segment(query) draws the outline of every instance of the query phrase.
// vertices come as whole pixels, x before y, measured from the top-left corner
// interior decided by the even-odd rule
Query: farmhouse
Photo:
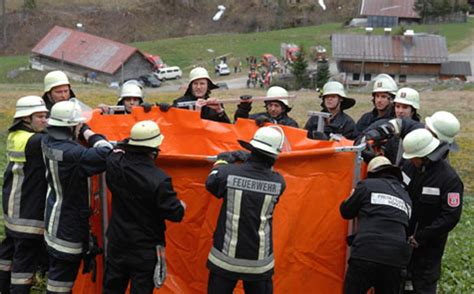
[[[400,25],[420,22],[421,18],[414,9],[415,0],[361,0],[360,16],[367,18],[367,26],[372,27],[392,27]]]
[[[470,70],[466,71],[464,66],[455,66],[448,63],[448,52],[445,38],[437,35],[423,34],[415,34],[411,31],[407,31],[403,36],[398,35],[394,36],[387,33],[383,35],[373,35],[369,33],[364,35],[332,34],[332,43],[333,57],[337,64],[338,71],[345,74],[346,82],[354,84],[369,82],[372,78],[381,73],[389,74],[401,83],[425,81],[431,78],[457,77],[465,81],[465,75],[471,75]]]
[[[90,76],[99,81],[109,83],[113,81],[123,81],[127,79],[139,77],[152,71],[154,64],[141,52],[136,48],[117,42],[76,30],[56,26],[32,49],[30,61],[33,68],[41,70],[47,70],[58,69],[81,76]]]

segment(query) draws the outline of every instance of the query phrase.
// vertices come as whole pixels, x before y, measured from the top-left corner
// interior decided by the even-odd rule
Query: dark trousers
[[[409,268],[411,274],[414,292],[412,293],[421,294],[436,294],[437,282],[440,277],[441,267],[441,263],[444,247],[440,248],[424,248],[414,249]]]
[[[0,244],[0,293],[5,294],[11,293],[10,292],[11,270],[14,251],[14,246],[13,239],[7,235]]]
[[[129,282],[131,283],[130,293],[133,294],[152,293],[154,288],[153,278],[155,265],[157,260],[155,249],[143,250],[121,250],[109,244],[104,276],[103,287],[103,294],[121,293],[119,294],[125,293]]]
[[[402,268],[398,267],[390,266],[368,261],[357,259],[350,259],[349,264],[344,283],[344,294],[366,294],[371,287],[374,287],[377,294],[397,294],[401,293],[401,286],[403,281]]]
[[[226,278],[210,272],[209,276],[208,285],[208,294],[232,294],[238,280],[234,280]],[[243,283],[244,289],[246,294],[273,294],[273,283],[271,277],[265,280],[247,281],[244,280]]]
[[[11,293],[20,293],[29,294],[32,284],[34,275],[42,258],[47,254],[45,248],[44,239],[13,238],[14,242],[14,251],[11,278]]]
[[[79,268],[80,263],[80,259],[74,261],[58,259],[51,255],[49,257],[49,263],[50,263],[48,276],[47,287],[47,293],[71,293]]]

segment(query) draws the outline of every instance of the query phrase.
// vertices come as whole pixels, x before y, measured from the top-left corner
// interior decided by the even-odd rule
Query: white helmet
[[[323,102],[325,102],[324,101],[324,97],[328,95],[337,95],[341,97],[342,99],[341,105],[341,109],[348,109],[355,105],[355,99],[347,97],[344,87],[340,82],[334,81],[330,81],[326,83],[325,83],[323,87],[321,98],[323,98]],[[324,108],[324,103],[320,105]]]
[[[416,129],[411,132],[404,138],[402,143],[404,152],[402,158],[409,159],[417,157],[421,158],[427,156],[433,152],[439,145],[440,141],[433,136],[431,132],[425,129]]]
[[[44,101],[41,97],[37,96],[27,96],[20,98],[16,103],[16,111],[14,115],[14,118],[28,117],[34,113],[43,112],[49,112],[45,105]]]
[[[390,160],[384,156],[379,156],[375,157],[369,162],[367,170],[368,173],[375,173],[379,172],[383,170],[388,171],[394,174],[400,178],[402,177],[400,169],[392,164]]]
[[[249,150],[256,149],[274,158],[278,156],[282,150],[283,146],[285,142],[285,136],[283,131],[280,127],[276,126],[260,127],[255,133],[250,143],[243,141],[239,140],[239,143],[245,148]]]
[[[118,100],[119,104],[124,98],[129,97],[135,97],[140,98],[143,103],[143,92],[141,88],[136,84],[133,83],[123,84],[121,91],[120,96]]]
[[[45,93],[51,91],[52,88],[63,85],[70,85],[68,78],[64,72],[60,71],[52,71],[47,74],[44,79],[44,91]]]
[[[51,115],[48,120],[48,125],[53,126],[75,126],[81,123],[86,121],[86,118],[82,116],[82,111],[80,106],[78,102],[72,101],[62,101],[54,104],[51,111]]]
[[[389,159],[384,156],[377,156],[370,160],[370,161],[367,168],[367,172],[376,172],[382,169],[386,166],[392,166],[392,164]]]
[[[324,83],[322,95],[323,97],[327,95],[338,95],[341,97],[347,97],[346,93],[345,92],[344,87],[340,82],[334,81],[330,81],[326,83]]]
[[[439,111],[434,113],[431,117],[426,117],[425,120],[426,125],[436,136],[439,140],[444,141],[449,143],[453,143],[455,136],[459,133],[460,129],[460,122],[452,113],[444,111]]]
[[[158,148],[161,144],[164,138],[165,137],[161,134],[159,126],[155,122],[148,120],[144,121],[137,122],[132,128],[128,144],[130,145],[147,147],[154,148]]]
[[[126,85],[132,84],[136,85],[142,89],[143,91],[144,86],[142,82],[134,79],[130,79],[132,80],[129,80],[123,83],[122,88]]]
[[[191,71],[189,77],[190,78],[189,85],[194,81],[198,79],[202,79],[204,78],[208,80],[209,82],[209,90],[219,88],[218,86],[214,84],[210,77],[208,72],[205,68],[201,67],[197,67],[192,70]]]
[[[393,102],[395,103],[399,103],[412,106],[415,110],[420,108],[420,100],[418,91],[415,90],[411,88],[405,87],[406,88],[401,88],[397,93]]]
[[[375,81],[374,81],[372,94],[379,92],[387,92],[393,95],[396,95],[398,88],[398,87],[395,81],[392,77],[386,74],[382,74],[378,75]]]
[[[290,95],[289,94],[286,89],[283,88],[278,86],[272,86],[267,90],[266,95],[268,97],[287,97]],[[282,103],[289,109],[291,109],[288,99],[284,99],[280,98],[275,100],[278,101]],[[268,100],[265,102],[269,102]]]

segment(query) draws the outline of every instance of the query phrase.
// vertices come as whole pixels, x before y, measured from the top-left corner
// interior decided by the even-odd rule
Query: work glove
[[[317,140],[329,140],[329,137],[323,132],[319,132],[315,130],[311,131],[308,131],[308,138],[309,138]]]
[[[252,102],[247,102],[253,97],[250,95],[243,95],[239,97],[241,102],[236,106],[243,111],[248,112],[250,112],[252,107]]]
[[[165,112],[167,112],[171,107],[171,105],[167,103],[156,103],[156,106],[158,106],[160,110],[160,111]]]
[[[96,148],[98,148],[105,147],[109,149],[113,149],[113,145],[109,142],[106,140],[105,140],[101,139],[103,140],[98,140],[98,141],[94,143],[93,147]]]
[[[79,131],[79,135],[78,139],[82,141],[86,141],[85,136],[84,138],[84,133],[86,130],[90,130],[90,127],[85,123],[83,123],[83,124]]]
[[[223,152],[217,155],[217,160],[222,160],[227,162],[228,163],[243,162],[247,160],[249,158],[250,154],[249,152],[241,150],[237,150],[239,151]]]
[[[395,130],[392,124],[384,124],[380,126],[370,130],[366,132],[365,136],[367,141],[372,140],[377,144],[378,144],[382,141],[388,139],[392,137]]]
[[[165,251],[165,247],[161,245],[157,245],[156,248],[157,261],[154,272],[153,279],[155,288],[159,289],[160,288],[162,287],[165,281],[166,277],[166,268]]]
[[[272,122],[267,116],[263,115],[260,116],[255,119],[255,121],[257,126],[260,127],[264,126],[265,123],[272,123]]]
[[[147,102],[144,102],[139,106],[143,107],[144,112],[147,113],[151,111],[153,105],[152,104]]]
[[[361,153],[362,159],[363,157],[364,162],[368,164],[370,161],[371,160],[377,156],[377,155],[374,151],[374,150],[370,148],[371,149],[364,149]]]

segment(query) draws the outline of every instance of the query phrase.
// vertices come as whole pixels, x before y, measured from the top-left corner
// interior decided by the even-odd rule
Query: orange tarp
[[[329,142],[306,139],[306,131],[289,127],[282,127],[292,148],[291,152],[283,152],[274,168],[283,175],[287,184],[287,188],[276,207],[273,222],[274,232],[275,268],[274,285],[275,293],[341,293],[345,268],[347,224],[339,215],[339,203],[351,192],[355,166],[355,152],[341,152],[342,147],[351,146],[353,141]],[[168,274],[164,287],[154,292],[163,293],[206,293],[208,273],[206,261],[212,242],[212,237],[221,203],[206,190],[204,184],[212,165],[208,158],[220,152],[241,149],[236,139],[250,140],[257,128],[254,121],[243,119],[232,125],[199,119],[199,112],[175,109],[162,113],[155,106],[151,112],[145,113],[139,108],[129,115],[101,115],[95,111],[89,124],[94,131],[104,134],[111,140],[121,140],[128,136],[131,128],[135,122],[147,119],[157,121],[165,138],[156,164],[173,177],[173,184],[179,198],[185,201],[188,206],[182,223],[167,223],[167,243],[166,250]],[[98,268],[97,283],[92,283],[90,275],[78,275],[73,293],[101,293],[102,273],[102,257],[98,257]],[[97,235],[102,235],[99,201],[96,193],[92,198],[94,214],[92,218],[93,228]],[[237,293],[244,293],[240,285]]]

